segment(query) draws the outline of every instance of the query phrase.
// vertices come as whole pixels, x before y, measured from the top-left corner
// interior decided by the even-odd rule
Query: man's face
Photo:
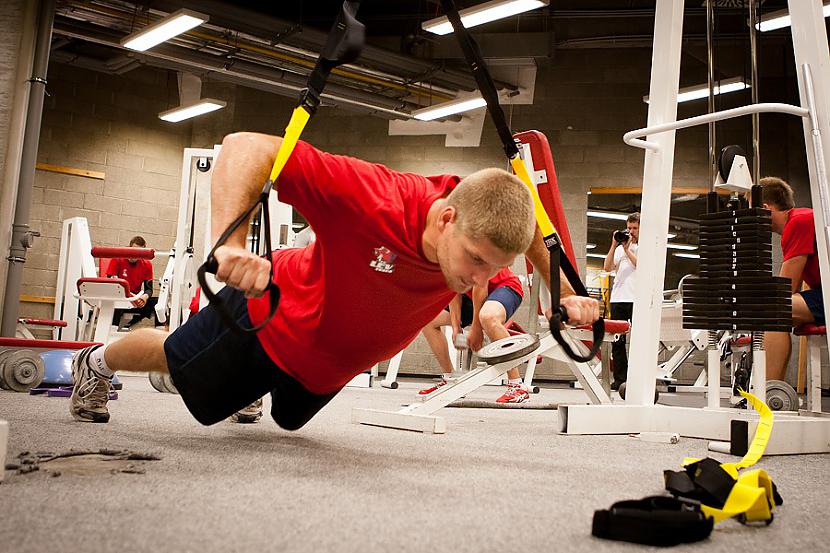
[[[627,229],[629,232],[635,243],[638,242],[639,234],[639,222],[627,222]]]
[[[781,211],[774,205],[765,203],[761,206],[771,211],[771,230],[777,234],[781,234],[786,223],[789,215],[788,211]]]
[[[454,222],[448,222],[438,241],[437,250],[438,261],[448,286],[453,291],[459,293],[467,292],[475,285],[486,286],[488,281],[501,269],[511,265],[515,258],[515,254],[509,254],[496,247],[487,239],[473,240],[460,231]]]
[[[128,262],[131,264],[136,264],[138,260],[137,258],[128,258]],[[132,248],[134,248],[141,247],[133,243],[128,244]]]

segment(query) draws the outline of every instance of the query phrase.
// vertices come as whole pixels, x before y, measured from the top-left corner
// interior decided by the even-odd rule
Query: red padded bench
[[[794,334],[798,336],[803,336],[807,337],[808,355],[806,384],[807,382],[807,402],[806,409],[811,412],[816,413],[821,413],[821,379],[821,342],[826,334],[826,325],[806,324],[794,328]]]

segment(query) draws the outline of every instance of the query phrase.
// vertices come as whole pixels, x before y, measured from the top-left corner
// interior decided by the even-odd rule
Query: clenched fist
[[[262,296],[269,284],[271,271],[269,261],[243,248],[222,245],[215,250],[214,257],[219,265],[215,275],[217,280],[240,290],[244,293],[247,298],[256,298]]]

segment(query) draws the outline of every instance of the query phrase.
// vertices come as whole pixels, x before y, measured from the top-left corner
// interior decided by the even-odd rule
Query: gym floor
[[[116,450],[158,455],[160,461],[130,461],[127,473],[112,469],[126,466],[112,461],[80,469],[67,462],[54,477],[55,467],[25,474],[7,469],[0,490],[0,551],[20,553],[50,551],[200,551],[380,551],[625,551],[639,546],[596,539],[590,536],[592,513],[620,500],[661,493],[663,469],[677,469],[685,456],[707,456],[704,440],[681,439],[677,445],[643,442],[631,436],[569,436],[557,434],[555,410],[444,409],[448,430],[446,435],[428,435],[351,424],[351,407],[394,409],[411,400],[426,380],[405,380],[397,390],[348,388],[304,428],[294,433],[281,430],[267,416],[257,425],[241,425],[225,422],[206,429],[193,420],[177,396],[154,392],[145,376],[124,376],[119,400],[110,402],[111,423],[102,425],[76,423],[68,414],[68,400],[0,391],[0,418],[10,421],[7,463],[15,462],[21,453]],[[704,549],[708,552],[822,550],[830,540],[829,509],[830,474],[826,455],[764,457],[758,466],[770,472],[784,499],[769,527],[748,527],[731,520],[720,523],[707,541],[674,550]],[[582,391],[545,387],[533,402],[583,402]],[[468,397],[493,399],[499,390],[487,387]],[[721,461],[736,460],[727,455],[715,454]]]

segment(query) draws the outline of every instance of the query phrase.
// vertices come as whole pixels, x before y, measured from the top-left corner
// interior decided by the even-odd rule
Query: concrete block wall
[[[24,270],[22,294],[52,296],[55,292],[62,221],[71,217],[87,217],[93,245],[126,246],[134,235],[142,235],[147,241],[148,246],[161,251],[171,248],[175,235],[181,171],[182,151],[190,142],[190,124],[175,125],[158,120],[157,113],[179,102],[174,78],[169,81],[167,72],[141,68],[122,76],[107,75],[59,64],[51,64],[49,70],[49,95],[46,99],[38,162],[104,172],[104,180],[42,171],[36,173],[30,226],[42,234],[31,250]],[[50,315],[51,305],[23,303],[21,307],[22,314],[44,316]],[[166,258],[158,257],[153,264],[157,275],[164,270]]]

